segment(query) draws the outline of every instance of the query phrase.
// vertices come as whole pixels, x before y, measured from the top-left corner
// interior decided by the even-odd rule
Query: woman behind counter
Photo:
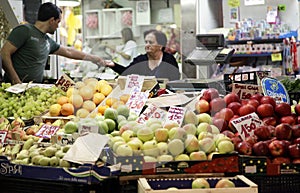
[[[132,74],[135,74],[147,76],[154,76],[157,78],[166,78],[171,81],[172,80],[179,80],[180,76],[178,64],[174,56],[164,51],[167,43],[167,38],[165,34],[160,31],[154,30],[153,29],[144,32],[145,48],[146,54],[142,54],[134,58],[128,67],[125,67],[113,62],[105,64],[119,74],[124,76]]]

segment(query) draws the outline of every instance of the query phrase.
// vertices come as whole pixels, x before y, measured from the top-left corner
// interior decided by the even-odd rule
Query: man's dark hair
[[[165,47],[167,43],[167,39],[166,35],[162,32],[154,29],[151,29],[144,32],[144,39],[148,34],[153,33],[156,38],[157,41],[159,45],[163,46],[164,47]]]
[[[59,19],[61,14],[62,14],[62,10],[54,4],[50,2],[49,2],[42,4],[39,8],[38,12],[38,16],[37,20],[40,21],[46,21],[53,17],[55,18],[53,19]]]

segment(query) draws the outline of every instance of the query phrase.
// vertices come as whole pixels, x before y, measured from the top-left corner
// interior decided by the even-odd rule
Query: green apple
[[[197,126],[196,136],[197,135],[198,135],[202,132],[210,132],[211,134],[212,130],[212,129],[209,123],[203,122],[201,123]]]
[[[116,154],[119,156],[133,156],[133,151],[131,147],[129,145],[125,144],[122,144],[118,146],[116,150]]]
[[[157,142],[167,142],[169,137],[168,132],[169,130],[165,128],[160,128],[156,129],[154,133],[155,139]]]
[[[157,157],[157,161],[160,162],[170,162],[174,160],[173,156],[171,155],[161,155]]]
[[[168,144],[168,151],[169,151],[171,155],[176,156],[184,152],[184,144],[182,140],[178,139],[175,139],[171,140]]]
[[[182,127],[186,132],[188,134],[196,135],[197,128],[195,124],[189,123],[187,124],[186,124]]]
[[[189,161],[190,159],[190,157],[186,154],[180,154],[175,157],[175,161]]]
[[[230,141],[224,140],[220,142],[219,141],[217,148],[219,153],[222,154],[230,153],[234,151],[234,144]]]
[[[197,116],[199,123],[206,122],[204,123],[212,124],[212,117],[207,113],[199,113],[201,114],[197,114]]]
[[[184,141],[185,147],[186,152],[189,153],[196,151],[199,151],[199,142],[195,135],[188,134],[186,140]]]
[[[142,127],[144,128],[140,128],[137,132],[137,136],[140,140],[144,142],[152,140],[154,136],[154,133],[152,129],[148,127]]]
[[[64,126],[64,130],[66,134],[70,134],[74,133],[78,131],[78,123],[74,121],[68,121]]]
[[[121,135],[121,137],[123,137],[126,143],[127,142],[131,139],[131,138],[135,136],[134,132],[131,130],[128,130],[124,131]]]
[[[204,151],[206,153],[210,153],[214,151],[216,151],[216,147],[213,139],[211,138],[205,138],[201,140],[199,140],[199,144],[200,150]]]
[[[190,110],[187,110],[184,115],[184,120],[182,121],[186,124],[191,123],[195,125],[198,125],[199,121],[198,117],[197,116],[194,111]]]
[[[169,130],[168,135],[169,135],[169,139],[173,140],[174,139],[181,139],[183,141],[186,139],[187,135],[186,131],[183,128],[179,127],[173,127],[173,128]]]
[[[145,156],[149,156],[156,157],[159,155],[160,151],[157,145],[157,142],[154,140],[150,140],[152,141],[148,141],[144,142],[142,149],[143,149],[143,153]]]
[[[221,179],[216,183],[215,188],[234,188],[235,186],[235,184],[230,180],[226,178],[222,178],[224,179]]]
[[[168,146],[167,142],[160,142],[156,144],[158,145],[157,146],[159,150],[159,155],[164,155],[168,154]]]
[[[205,178],[197,178],[193,180],[192,183],[192,189],[199,189],[210,188],[210,184],[208,182]]]
[[[200,161],[203,160],[207,160],[207,156],[205,152],[203,151],[197,151],[190,153],[190,160],[196,160]]]

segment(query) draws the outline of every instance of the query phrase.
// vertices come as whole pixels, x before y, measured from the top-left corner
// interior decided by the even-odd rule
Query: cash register
[[[197,65],[197,78],[200,79],[205,79],[210,78],[213,73],[213,66],[227,64],[231,58],[234,52],[234,50],[230,48],[226,48],[225,46],[225,42],[224,35],[222,34],[200,34],[196,35],[196,48],[189,54],[185,60],[185,62],[193,65]]]

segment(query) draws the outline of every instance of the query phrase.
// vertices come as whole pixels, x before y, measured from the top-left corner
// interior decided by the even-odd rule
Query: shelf
[[[273,53],[272,51],[272,53],[268,53],[256,54],[233,54],[232,57],[267,57],[273,55],[271,54],[275,54],[278,52]]]

